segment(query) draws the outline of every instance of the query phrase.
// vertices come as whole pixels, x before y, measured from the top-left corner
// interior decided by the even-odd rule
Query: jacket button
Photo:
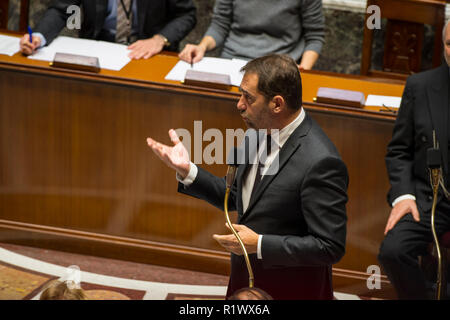
[[[430,202],[433,198],[434,197],[430,195],[429,197],[428,195],[428,200],[430,200]]]
[[[422,135],[422,138],[421,138],[423,142],[426,142],[427,141],[427,137],[424,135]]]

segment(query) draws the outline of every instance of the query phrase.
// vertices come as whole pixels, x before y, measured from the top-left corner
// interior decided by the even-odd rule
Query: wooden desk
[[[204,202],[176,193],[175,173],[155,157],[145,142],[148,136],[169,144],[168,129],[184,128],[193,133],[194,121],[201,120],[204,133],[208,128],[217,128],[224,133],[227,128],[245,128],[235,108],[239,95],[236,87],[230,92],[188,87],[163,78],[177,61],[174,55],[162,54],[148,60],[131,62],[119,72],[103,70],[98,74],[61,70],[49,67],[47,62],[31,60],[17,54],[11,57],[0,55],[0,242],[23,244],[115,258],[224,274],[229,273],[229,256],[212,238],[213,233],[226,233],[223,213]],[[318,86],[361,90],[367,93],[401,96],[403,84],[366,81],[360,78],[305,71],[302,76],[305,109],[323,128],[335,143],[348,167],[350,173],[347,249],[346,256],[334,267],[334,282],[336,291],[378,296],[390,295],[387,278],[382,276],[382,290],[369,291],[366,286],[367,266],[378,263],[376,257],[390,209],[386,202],[388,183],[384,160],[387,144],[390,139],[395,116],[373,110],[360,110],[312,103]],[[226,171],[225,165],[204,165],[209,171],[222,176]],[[204,148],[211,142],[203,142]]]

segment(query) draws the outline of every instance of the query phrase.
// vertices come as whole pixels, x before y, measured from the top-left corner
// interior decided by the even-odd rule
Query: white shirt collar
[[[304,119],[306,114],[303,107],[302,106],[301,111],[297,117],[294,120],[279,131],[279,147],[282,148],[285,143],[298,126],[302,123]]]

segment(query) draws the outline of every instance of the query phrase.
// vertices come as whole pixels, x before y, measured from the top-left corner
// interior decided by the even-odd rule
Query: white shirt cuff
[[[400,196],[395,199],[392,203],[392,207],[393,207],[399,202],[406,199],[410,199],[415,201],[416,199],[416,197],[414,195],[410,194],[407,194]]]
[[[186,186],[190,186],[194,181],[196,178],[198,171],[198,170],[197,166],[193,163],[191,161],[190,165],[190,169],[188,174],[185,179],[181,179],[183,178],[177,173],[176,172],[176,177],[177,181],[181,182],[182,184]]]
[[[41,44],[39,48],[42,47],[44,47],[46,44],[46,38],[43,36],[44,35],[38,32],[33,32],[32,35],[35,36],[39,37],[41,41]]]
[[[257,257],[258,259],[262,259],[262,254],[261,249],[262,239],[263,235],[259,235],[258,239],[257,248]]]

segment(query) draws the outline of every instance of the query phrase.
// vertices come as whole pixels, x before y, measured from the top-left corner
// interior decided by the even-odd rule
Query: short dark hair
[[[289,55],[276,54],[269,55],[254,59],[249,62],[240,70],[247,73],[255,73],[258,77],[258,90],[269,100],[278,95],[282,96],[290,109],[297,110],[302,106],[302,86],[300,73],[297,64]]]

